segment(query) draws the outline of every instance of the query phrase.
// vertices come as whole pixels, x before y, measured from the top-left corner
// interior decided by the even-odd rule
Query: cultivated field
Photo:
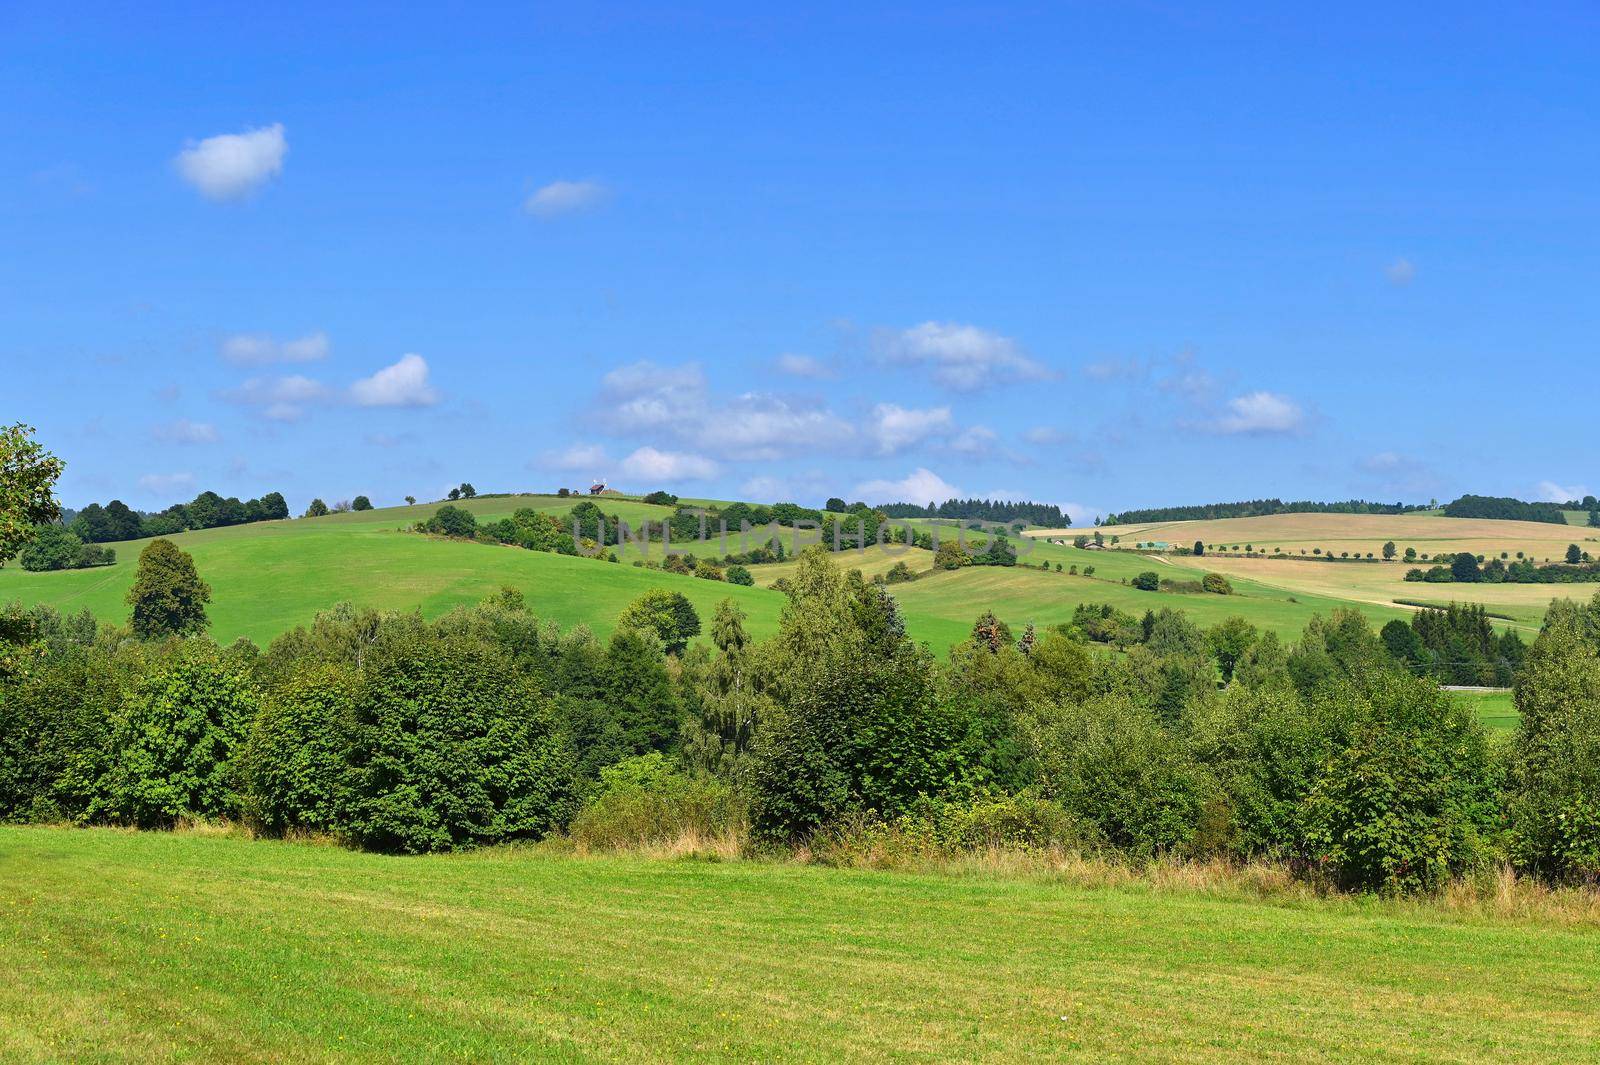
[[[1245,578],[1306,594],[1378,604],[1393,604],[1402,599],[1442,606],[1452,601],[1482,603],[1492,612],[1514,619],[1525,629],[1537,630],[1552,599],[1562,598],[1587,601],[1600,591],[1600,585],[1589,583],[1565,584],[1435,584],[1404,581],[1404,573],[1411,567],[1397,564],[1342,563],[1206,556],[1206,568],[1233,577]]]
[[[1600,943],[1593,923],[1453,913],[1433,903],[1395,904],[1364,899],[1264,901],[1236,887],[1086,886],[1069,877],[917,875],[738,861],[721,864],[628,858],[580,859],[515,849],[400,859],[324,847],[180,834],[0,827],[0,1058],[10,1061],[521,1060],[1183,1060],[1209,1054],[1236,1060],[1586,1061],[1600,1041]]]
[[[1322,549],[1324,553],[1380,554],[1384,543],[1393,540],[1402,556],[1407,547],[1414,547],[1420,555],[1465,551],[1492,556],[1520,551],[1539,561],[1560,560],[1569,544],[1600,543],[1600,531],[1580,525],[1558,525],[1529,522],[1448,518],[1436,514],[1417,513],[1402,515],[1285,514],[1260,517],[1105,526],[1100,531],[1108,538],[1118,536],[1126,548],[1142,541],[1158,541],[1187,546],[1199,539],[1208,545],[1254,545],[1257,549],[1281,547],[1286,555]],[[1024,535],[1071,537],[1094,530],[1068,529],[1064,530],[1030,530]]]

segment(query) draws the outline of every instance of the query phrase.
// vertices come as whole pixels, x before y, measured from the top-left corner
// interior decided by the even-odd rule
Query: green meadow
[[[1156,886],[1147,879],[1100,887],[1064,876],[911,874],[753,861],[710,862],[576,857],[511,847],[449,856],[392,858],[328,847],[204,835],[5,827],[0,835],[0,1057],[7,1061],[532,1060],[884,1061],[1189,1060],[1205,1054],[1243,1061],[1587,1061],[1600,1041],[1600,954],[1592,925],[1354,898],[1263,898],[1228,885]]]
[[[792,570],[793,562],[751,567],[757,587],[740,587],[634,566],[635,560],[660,557],[661,545],[626,545],[615,563],[428,537],[407,531],[442,505],[435,503],[188,532],[171,538],[194,557],[200,574],[213,588],[211,633],[222,642],[244,636],[262,644],[341,601],[382,610],[419,610],[428,618],[482,599],[507,585],[523,592],[534,612],[565,627],[583,623],[605,636],[626,604],[651,586],[681,590],[705,617],[729,595],[749,614],[749,630],[759,638],[774,632],[785,599],[769,587]],[[977,614],[992,609],[1016,631],[1031,623],[1041,628],[1067,621],[1081,603],[1108,603],[1136,615],[1163,607],[1184,610],[1203,626],[1237,615],[1285,638],[1295,638],[1311,617],[1341,607],[1358,609],[1377,625],[1412,614],[1406,607],[1369,600],[1358,588],[1342,599],[1335,588],[1295,589],[1232,574],[1233,595],[1139,591],[1127,583],[1147,569],[1176,582],[1196,582],[1208,571],[1202,560],[1154,558],[1125,551],[1085,550],[1033,538],[1022,545],[1018,567],[970,567],[952,572],[931,572],[932,553],[903,547],[848,550],[834,556],[840,565],[873,577],[903,559],[921,578],[893,587],[911,634],[941,653],[967,635]],[[102,618],[120,622],[127,617],[126,596],[144,540],[111,545],[119,556],[115,567],[30,574],[13,565],[0,570],[0,602],[44,603],[70,613],[87,609]],[[457,503],[483,521],[497,520],[525,506],[563,516],[578,499],[541,495],[479,497]],[[670,516],[671,508],[606,496],[601,506],[632,524]],[[1530,607],[1524,626],[1536,625],[1542,611]],[[730,537],[725,550],[739,550],[737,537]],[[721,546],[695,553],[717,556]]]

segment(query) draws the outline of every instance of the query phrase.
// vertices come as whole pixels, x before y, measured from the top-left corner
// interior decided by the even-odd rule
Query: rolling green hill
[[[435,503],[190,532],[171,538],[194,556],[201,575],[213,586],[212,633],[221,642],[245,636],[261,644],[340,601],[385,610],[419,609],[427,617],[482,599],[505,585],[522,590],[534,612],[565,627],[583,623],[604,636],[623,607],[649,587],[680,589],[706,617],[721,599],[730,595],[747,611],[754,636],[772,633],[786,600],[769,586],[792,569],[792,563],[752,567],[758,587],[746,588],[634,566],[640,550],[628,545],[619,564],[436,538],[405,531],[441,506]],[[1125,550],[1085,550],[1030,536],[1015,568],[971,567],[952,572],[930,572],[933,557],[927,550],[882,548],[838,553],[838,564],[874,576],[904,559],[922,578],[893,588],[913,637],[941,652],[967,635],[977,614],[991,608],[1018,632],[1030,622],[1041,628],[1068,620],[1081,602],[1106,602],[1137,615],[1163,606],[1187,611],[1202,625],[1236,615],[1292,639],[1312,616],[1341,606],[1359,608],[1377,624],[1412,613],[1395,599],[1416,595],[1419,586],[1398,583],[1402,568],[1268,560],[1153,557]],[[111,568],[30,574],[11,564],[0,572],[0,602],[45,603],[69,613],[85,609],[117,623],[128,617],[124,600],[143,541],[115,544],[119,562]],[[1506,607],[1525,629],[1535,627],[1550,594],[1591,595],[1593,587],[1501,586],[1428,586],[1435,597],[1524,597]],[[532,495],[478,497],[458,504],[486,522],[528,507],[564,516],[577,499]],[[1150,571],[1177,582],[1195,582],[1216,569],[1228,574],[1237,594],[1228,596],[1138,591],[1127,584],[1139,572]],[[668,517],[672,509],[608,495],[599,504],[631,523]]]

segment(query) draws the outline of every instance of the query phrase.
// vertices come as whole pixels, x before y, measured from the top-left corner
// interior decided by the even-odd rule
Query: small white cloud
[[[811,379],[827,379],[834,376],[833,371],[818,359],[808,355],[792,353],[782,353],[774,361],[775,366],[780,372],[797,377]]]
[[[1588,487],[1581,484],[1564,485],[1548,480],[1539,482],[1538,491],[1540,499],[1544,501],[1562,503],[1579,500],[1590,494]]]
[[[139,485],[155,495],[193,487],[195,481],[194,474],[187,472],[163,474],[145,474],[138,479]]]
[[[877,343],[880,352],[893,362],[929,365],[935,382],[958,391],[971,391],[1007,381],[1044,379],[1050,375],[1046,368],[1026,355],[1013,340],[975,326],[956,323],[930,321],[902,331],[878,334]]]
[[[294,421],[303,416],[307,406],[324,402],[331,398],[332,392],[320,382],[301,375],[292,375],[281,377],[255,377],[248,379],[239,386],[221,393],[224,400],[241,405],[260,408],[266,418],[281,421]]]
[[[748,461],[773,461],[798,452],[813,452],[842,446],[854,437],[854,428],[823,408],[764,393],[746,393],[718,408],[699,423],[679,423],[674,429],[691,443],[726,459]]]
[[[1212,428],[1218,433],[1264,435],[1293,433],[1302,428],[1305,418],[1303,410],[1287,397],[1265,391],[1257,391],[1230,399],[1227,404],[1228,412],[1214,422]]]
[[[329,354],[331,346],[325,333],[317,331],[299,338],[280,342],[266,333],[245,333],[230,335],[221,342],[220,351],[223,358],[237,365],[259,365],[277,362],[297,363],[321,360]]]
[[[741,486],[740,498],[756,501],[790,501],[808,498],[821,498],[831,481],[821,470],[811,470],[793,476],[781,477],[766,475],[758,475],[748,478]]]
[[[878,455],[891,455],[931,438],[948,436],[955,429],[949,408],[909,409],[890,403],[880,403],[873,408],[868,428],[869,434],[876,444]]]
[[[219,438],[216,428],[212,424],[192,421],[185,418],[179,418],[172,422],[152,427],[152,437],[159,442],[186,444],[208,444],[217,442]]]
[[[564,449],[546,452],[536,464],[538,468],[565,471],[584,471],[597,476],[602,474],[605,469],[611,465],[611,460],[603,446],[596,444],[574,444]]]
[[[1070,434],[1058,428],[1050,426],[1037,426],[1027,429],[1023,434],[1023,438],[1027,443],[1039,446],[1049,446],[1062,444],[1068,442],[1071,438]]]
[[[622,460],[620,469],[629,479],[651,483],[710,479],[719,473],[718,465],[710,459],[692,453],[664,451],[648,446],[639,448]]]
[[[995,456],[999,449],[999,436],[992,430],[983,426],[972,426],[962,431],[951,440],[949,446],[951,451],[971,459],[986,459]]]
[[[1059,504],[1062,510],[1071,520],[1074,525],[1092,524],[1096,517],[1102,516],[1105,512],[1098,508],[1074,502],[1068,502]]]
[[[1403,257],[1397,259],[1385,268],[1385,274],[1389,282],[1393,285],[1401,287],[1409,285],[1414,279],[1416,275],[1416,266],[1409,260]]]
[[[373,407],[412,407],[429,406],[438,402],[438,395],[430,385],[428,364],[419,354],[407,353],[393,365],[383,368],[371,376],[354,382],[350,387],[350,397],[357,405]]]
[[[929,502],[940,502],[961,496],[960,490],[926,468],[919,467],[900,480],[870,480],[857,485],[855,494],[871,504],[902,502],[925,504]]]
[[[644,431],[669,428],[682,432],[687,426],[704,422],[708,404],[705,378],[698,365],[692,363],[679,367],[663,367],[647,361],[618,368],[607,373],[602,380],[600,404],[602,416],[618,431]]]
[[[174,162],[181,176],[208,198],[221,201],[245,197],[282,172],[287,145],[282,124],[276,124],[237,134],[225,134],[190,143],[176,158]]]
[[[604,203],[610,196],[609,189],[603,184],[593,181],[572,181],[558,180],[542,186],[527,197],[523,206],[525,212],[538,218],[546,220],[592,208]]]

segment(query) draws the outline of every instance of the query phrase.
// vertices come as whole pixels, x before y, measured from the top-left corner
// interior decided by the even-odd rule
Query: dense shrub
[[[23,569],[34,572],[86,568],[115,564],[115,550],[92,543],[85,543],[75,534],[62,526],[50,525],[37,528],[32,540],[19,553],[19,562]]]
[[[1140,573],[1133,578],[1130,585],[1137,589],[1147,591],[1157,591],[1160,585],[1160,575],[1153,571],[1146,571]]]
[[[358,677],[345,666],[323,665],[309,667],[266,695],[246,742],[242,758],[242,775],[247,787],[245,814],[260,827],[277,833],[292,829],[338,832],[340,791],[354,727]]]
[[[233,760],[257,707],[257,696],[243,670],[205,642],[174,643],[128,691],[111,728],[106,771],[88,811],[91,818],[141,826],[169,826],[182,819],[202,819],[234,816],[241,808],[241,791]]]
[[[1512,858],[1522,867],[1562,880],[1600,881],[1600,715],[1600,595],[1584,609],[1560,600],[1553,604],[1545,626],[1528,655],[1516,685],[1515,698],[1520,720],[1511,757],[1508,806]]]
[[[446,504],[422,524],[423,531],[439,535],[464,538],[470,538],[475,535],[477,528],[476,517],[469,511],[452,505]]]
[[[341,820],[344,831],[364,846],[385,851],[422,852],[542,836],[569,818],[574,788],[574,754],[533,685],[517,674],[503,650],[464,637],[446,636],[374,648],[355,700],[349,768]]]
[[[593,849],[613,849],[664,844],[682,840],[736,839],[743,835],[745,818],[742,802],[728,782],[714,777],[685,773],[658,751],[619,762],[600,771],[600,787],[573,820],[569,836],[580,846]]]
[[[1140,857],[1193,850],[1204,809],[1216,788],[1152,711],[1123,697],[1115,696],[1062,707],[1032,725],[1031,736],[1042,795],[1054,800],[1084,825],[1092,826],[1106,843]]]
[[[1495,824],[1495,770],[1486,735],[1467,708],[1428,682],[1390,674],[1362,694],[1348,689],[1323,698],[1338,698],[1339,711],[1325,715],[1332,748],[1306,801],[1304,834],[1308,857],[1344,886],[1393,894],[1433,888],[1488,858]]]

